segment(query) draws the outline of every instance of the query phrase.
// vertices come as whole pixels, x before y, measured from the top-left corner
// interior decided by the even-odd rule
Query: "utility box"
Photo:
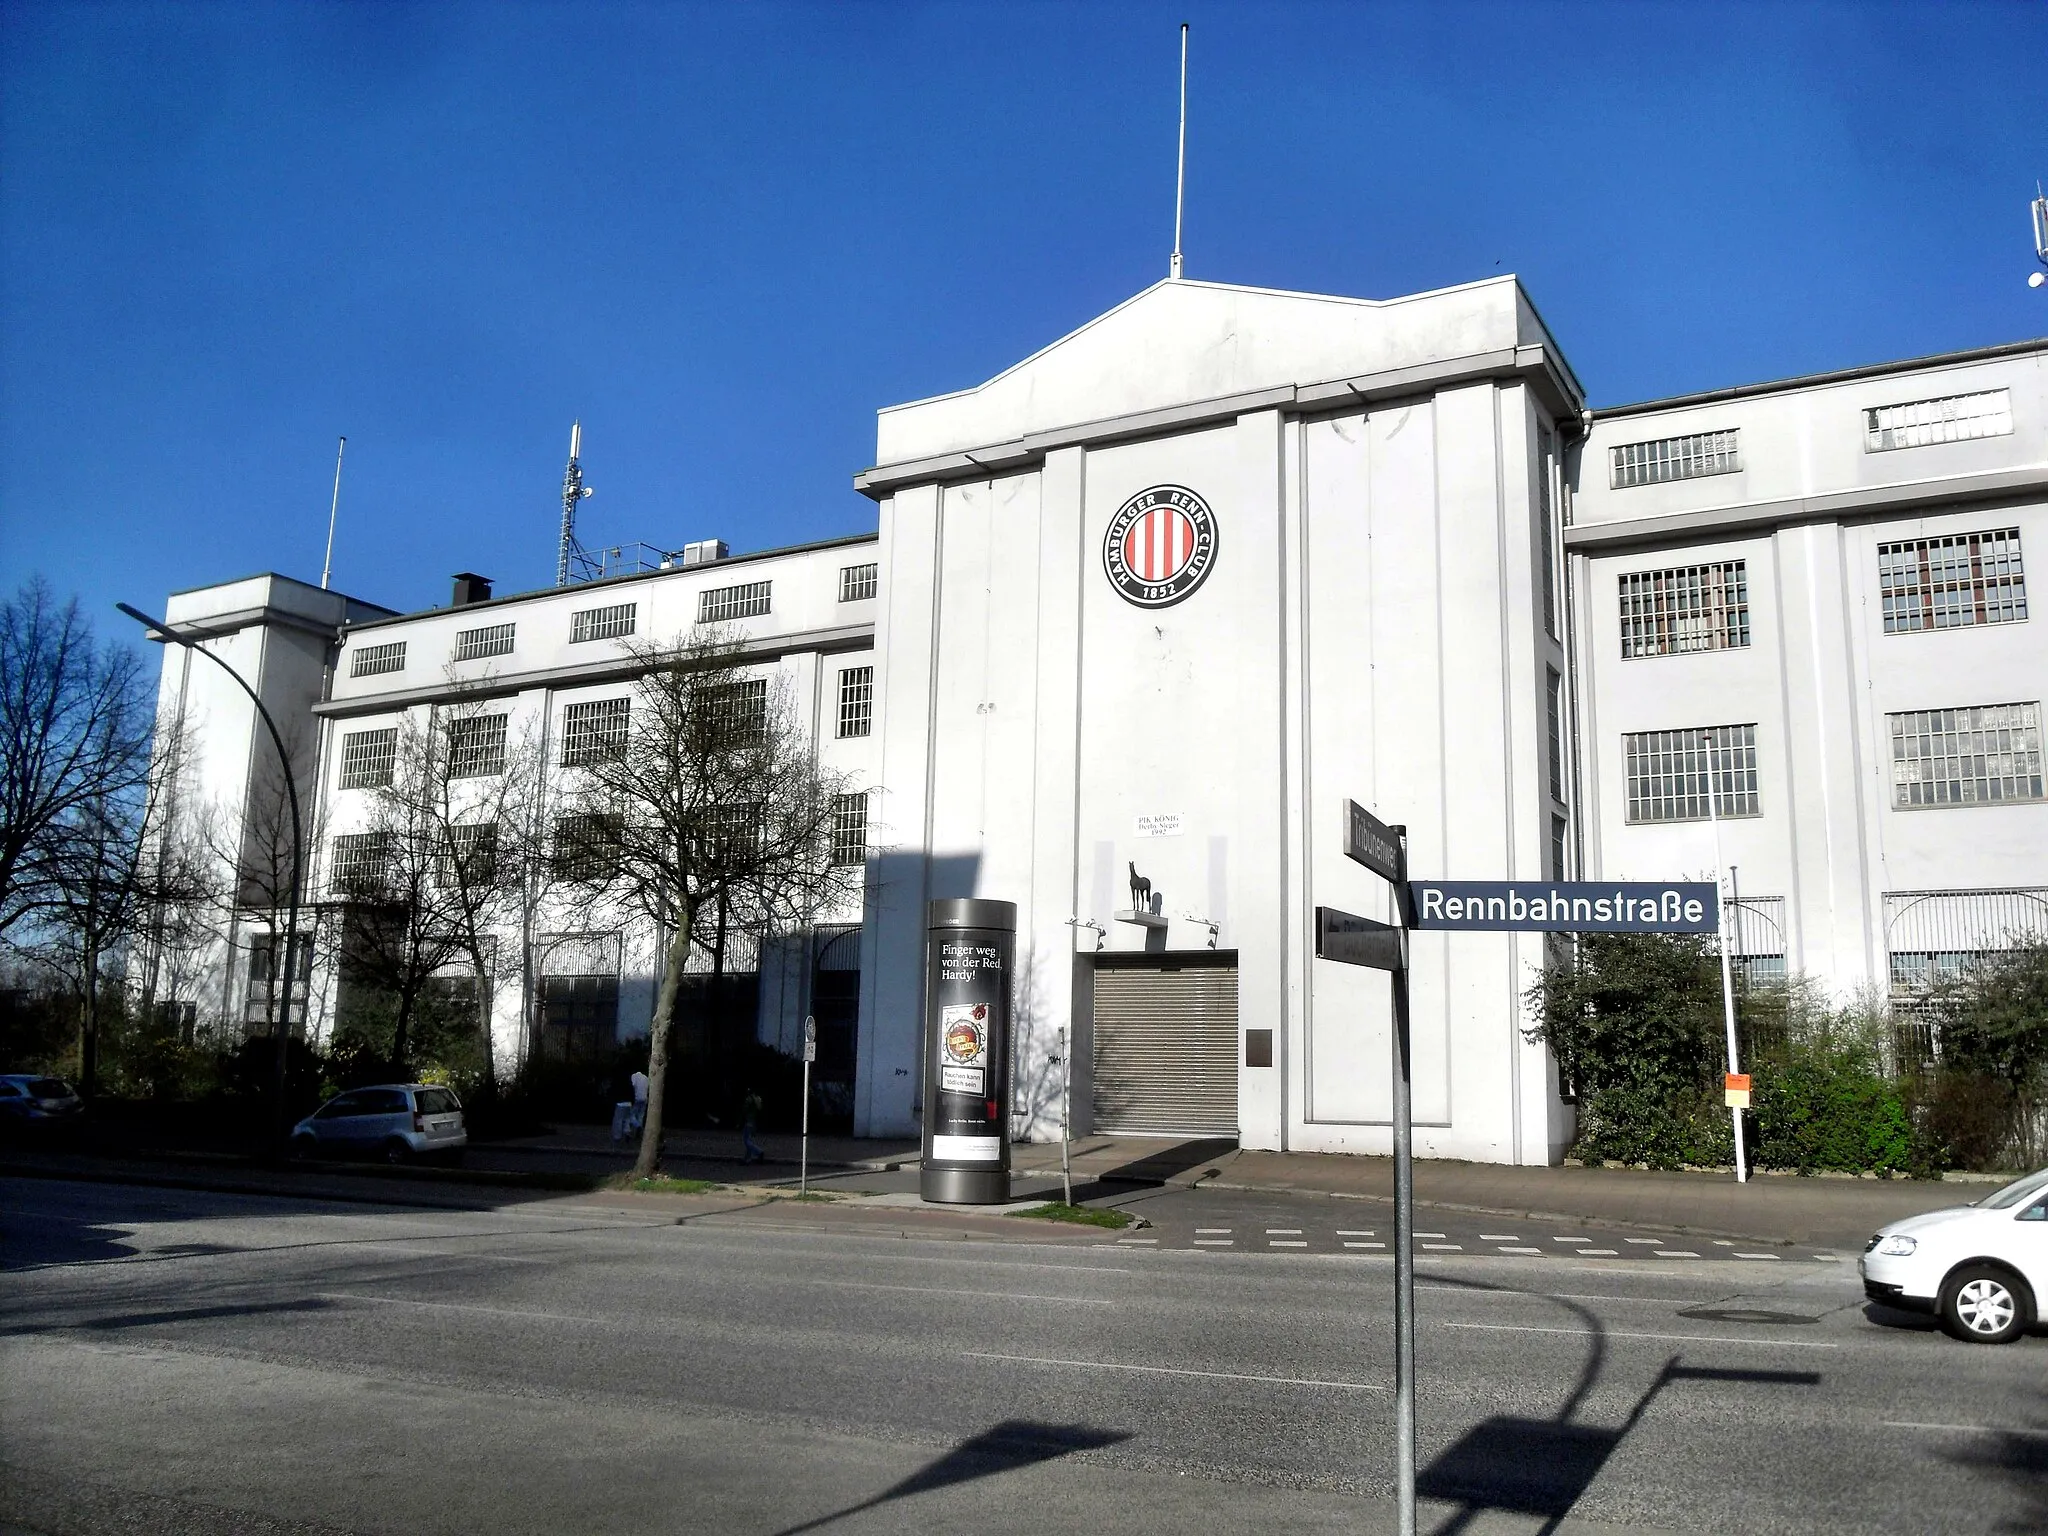
[[[1009,1198],[1010,1153],[1007,1121],[1011,1087],[1011,1018],[1016,908],[1011,902],[954,898],[928,904],[926,1011],[924,1038],[924,1122],[920,1190],[926,1201],[960,1204],[1004,1204]]]

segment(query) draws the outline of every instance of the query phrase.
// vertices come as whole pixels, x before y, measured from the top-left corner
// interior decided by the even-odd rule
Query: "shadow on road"
[[[1006,1420],[950,1449],[940,1458],[876,1496],[845,1508],[783,1529],[775,1536],[795,1536],[829,1526],[850,1516],[925,1492],[961,1484],[1049,1461],[1075,1452],[1102,1448],[1130,1438],[1125,1432],[1024,1420]]]
[[[1545,1533],[1553,1532],[1574,1508],[1616,1450],[1654,1402],[1672,1383],[1690,1380],[1812,1387],[1822,1381],[1818,1372],[1695,1367],[1684,1366],[1679,1355],[1671,1356],[1617,1427],[1573,1423],[1604,1374],[1608,1358],[1605,1326],[1593,1312],[1575,1301],[1551,1297],[1585,1323],[1590,1349],[1573,1389],[1551,1420],[1499,1415],[1480,1422],[1442,1452],[1417,1476],[1418,1495],[1461,1506],[1434,1536],[1459,1536],[1489,1510],[1543,1518]],[[1466,1282],[1472,1289],[1491,1290],[1504,1288]]]

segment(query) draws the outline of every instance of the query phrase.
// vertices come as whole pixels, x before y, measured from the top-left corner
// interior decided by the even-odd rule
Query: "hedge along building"
[[[978,895],[1017,902],[1019,1129],[1041,1136],[1058,1125],[1058,1030],[1073,1024],[1074,1122],[1084,1130],[1232,1134],[1249,1146],[1368,1152],[1389,1146],[1389,1000],[1385,977],[1312,959],[1315,904],[1389,917],[1384,886],[1341,856],[1343,800],[1352,796],[1409,829],[1413,868],[1448,878],[1543,877],[1561,804],[1545,679],[1565,667],[1560,631],[1541,603],[1560,423],[1575,431],[1584,405],[1578,383],[1517,282],[1507,278],[1380,303],[1167,280],[978,388],[881,412],[877,464],[855,482],[880,503],[879,770],[862,957],[862,1124],[881,1131],[913,1122],[925,901]],[[1559,1155],[1570,1126],[1544,1051],[1523,1039],[1519,995],[1542,956],[1541,936],[1418,937],[1414,959],[1417,1145],[1435,1155],[1541,1163]]]

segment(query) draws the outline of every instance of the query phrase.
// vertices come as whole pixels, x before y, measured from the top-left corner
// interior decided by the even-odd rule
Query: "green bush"
[[[1914,1163],[1912,1126],[1900,1089],[1877,1071],[1861,1051],[1822,1041],[1794,1041],[1782,1059],[1758,1066],[1753,1078],[1754,1163],[1763,1167],[1795,1171],[1904,1172]]]

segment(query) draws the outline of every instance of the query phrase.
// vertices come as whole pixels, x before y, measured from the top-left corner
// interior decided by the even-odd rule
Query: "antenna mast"
[[[1189,25],[1183,21],[1181,28],[1180,105],[1174,248],[1170,259],[1169,278],[1177,280],[1182,276],[1182,208],[1184,195],[1185,161],[1187,52]]]
[[[570,585],[572,562],[582,561],[586,556],[575,534],[575,514],[578,502],[594,493],[583,485],[583,474],[580,463],[580,422],[573,423],[569,457],[564,478],[562,496],[562,519],[558,556],[557,587]]]
[[[328,534],[321,583],[321,587],[324,591],[330,587],[332,559],[343,457],[345,451],[346,437],[339,438]]]

